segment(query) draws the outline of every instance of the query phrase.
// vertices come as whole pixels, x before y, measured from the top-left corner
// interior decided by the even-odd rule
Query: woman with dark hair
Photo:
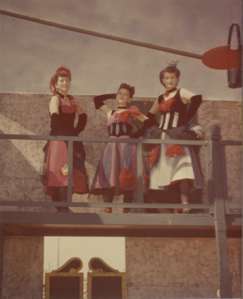
[[[74,97],[68,94],[71,84],[71,70],[66,66],[61,66],[56,71],[50,81],[50,89],[53,93],[49,107],[49,112],[51,119],[51,130],[50,135],[57,136],[78,136],[79,133],[84,130],[87,120],[87,115],[74,99]],[[44,149],[45,153],[45,174],[46,180],[45,193],[51,196],[53,201],[60,201],[64,202],[67,201],[68,169],[68,155],[67,142],[61,141],[48,141]],[[84,161],[85,161],[85,153],[82,142],[75,140],[73,148],[73,174],[72,189],[73,193],[84,194],[89,192],[88,188],[86,172]],[[57,212],[68,212],[69,208],[57,208]],[[75,128],[74,126],[74,122],[76,114],[78,115],[78,122]]]
[[[183,88],[177,90],[177,86],[180,76],[180,72],[173,63],[160,72],[160,82],[166,87],[166,92],[158,97],[154,103],[148,114],[149,119],[155,119],[157,112],[160,112],[160,118],[159,127],[162,132],[161,139],[187,139],[198,140],[203,138],[203,130],[201,126],[189,125],[190,120],[193,118],[202,102],[202,96]],[[162,190],[166,187],[169,187],[173,201],[177,196],[179,187],[180,200],[184,204],[188,204],[190,191],[202,188],[202,178],[198,163],[194,152],[190,146],[170,145],[163,144],[155,149],[149,154],[151,163],[150,172],[150,190]],[[185,208],[182,212],[188,213],[189,209]],[[176,213],[181,212],[180,208],[175,210]],[[186,107],[190,104],[189,109]]]
[[[97,169],[91,188],[91,193],[97,195],[103,194],[104,202],[113,202],[113,196],[123,194],[125,203],[131,203],[133,198],[133,191],[137,190],[137,148],[135,143],[113,143],[111,142],[106,145],[104,152]],[[136,133],[132,134],[132,125],[135,119],[137,119],[143,123],[145,128],[149,127],[150,120],[140,112],[138,108],[134,106],[127,108],[127,105],[131,102],[135,92],[135,88],[123,83],[119,87],[117,94],[107,94],[94,97],[95,107],[103,112],[107,117],[107,127],[110,138],[137,138]],[[116,99],[118,106],[118,110],[112,110],[103,102],[108,99]],[[148,178],[144,173],[143,179],[144,181],[144,191],[148,183]],[[106,213],[112,213],[112,208],[105,208]],[[124,213],[128,213],[129,209],[124,208]]]

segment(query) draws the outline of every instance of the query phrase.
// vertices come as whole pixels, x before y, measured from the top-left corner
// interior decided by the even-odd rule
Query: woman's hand
[[[148,120],[148,117],[141,113],[139,114],[141,115],[136,115],[132,114],[132,116],[133,118],[138,120],[143,123],[147,118]]]
[[[83,109],[81,108],[76,100],[73,100],[73,103],[75,107],[75,111],[76,111],[78,115],[80,115],[84,113],[85,113]]]
[[[94,97],[94,102],[96,110],[100,109],[108,118],[111,116],[112,111],[109,107],[105,105],[104,101],[108,99],[116,99],[116,94],[114,93],[112,94],[105,94],[97,96]]]

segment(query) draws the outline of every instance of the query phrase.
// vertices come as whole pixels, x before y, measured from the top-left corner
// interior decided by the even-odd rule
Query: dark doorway
[[[50,277],[50,299],[80,299],[80,281],[79,277]]]
[[[98,277],[92,277],[92,299],[122,299],[122,278],[120,277],[114,277],[110,276],[102,277],[96,276]]]

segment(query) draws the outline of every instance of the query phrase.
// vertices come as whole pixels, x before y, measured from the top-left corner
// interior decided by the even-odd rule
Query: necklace
[[[170,90],[166,90],[165,95],[166,97],[172,92],[178,89],[176,87]]]
[[[68,96],[65,96],[59,92],[57,90],[56,93],[61,96],[62,99],[63,97],[64,101],[67,97]]]
[[[118,109],[126,109],[128,107],[126,106],[124,107],[118,106]]]

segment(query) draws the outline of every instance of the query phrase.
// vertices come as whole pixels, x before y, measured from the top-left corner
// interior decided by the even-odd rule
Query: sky
[[[121,237],[58,237],[44,237],[44,254],[43,277],[43,284],[45,284],[45,273],[49,273],[59,268],[65,264],[69,259],[77,257],[82,260],[83,266],[79,271],[84,274],[84,298],[87,298],[87,273],[90,272],[88,264],[89,264],[90,259],[96,257],[100,258],[107,264],[114,269],[120,272],[126,272],[125,253],[125,238]]]
[[[72,258],[77,257],[81,259],[83,263],[83,268],[78,272],[83,272],[85,279],[87,276],[87,272],[89,272],[88,264],[91,258],[98,257],[102,259],[111,267],[121,272],[125,272],[126,265],[125,264],[125,243],[123,237],[45,237],[44,246],[44,275],[46,272],[48,273],[59,268],[65,264],[68,260]]]
[[[241,101],[241,88],[234,89],[228,88],[226,71],[214,70],[205,66],[201,60],[155,50],[140,47],[56,28],[11,17],[0,14],[1,41],[0,46],[0,64],[1,68],[0,81],[0,93],[21,93],[46,94],[50,93],[48,85],[51,77],[59,66],[66,65],[71,68],[73,78],[70,93],[76,95],[95,95],[106,93],[116,92],[119,85],[124,82],[137,87],[135,96],[156,98],[165,91],[159,80],[159,72],[167,66],[167,60],[179,60],[178,67],[182,72],[178,88],[183,87],[197,94],[202,94],[205,100]],[[201,55],[213,48],[226,45],[230,26],[233,23],[241,24],[241,0],[68,0],[0,0],[0,9],[88,30],[188,52]]]

